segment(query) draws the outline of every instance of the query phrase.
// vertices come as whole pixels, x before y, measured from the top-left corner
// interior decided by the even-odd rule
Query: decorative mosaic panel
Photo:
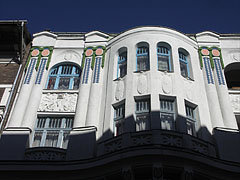
[[[83,79],[82,84],[87,84],[88,82],[89,73],[91,64],[91,58],[86,58],[85,61],[85,63],[83,75]]]
[[[47,60],[45,57],[43,60],[42,58],[39,69],[35,83],[36,84],[40,84],[41,82],[41,81],[43,74],[44,70]]]
[[[225,85],[224,79],[221,66],[220,61],[220,59],[216,58],[213,59],[216,70],[218,81],[219,85]]]
[[[99,83],[100,69],[102,57],[98,57],[96,58],[95,67],[94,74],[93,83]]]
[[[214,84],[213,76],[211,67],[210,63],[210,59],[208,57],[204,57],[203,59],[206,72],[206,73],[208,84]]]
[[[28,67],[26,75],[24,82],[24,84],[29,84],[33,73],[33,69],[34,69],[37,59],[38,58],[32,58],[30,61],[29,67]]]

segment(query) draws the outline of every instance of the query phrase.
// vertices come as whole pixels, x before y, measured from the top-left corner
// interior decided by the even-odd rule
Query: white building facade
[[[74,179],[117,179],[172,179],[176,178],[187,179],[200,179],[237,178],[240,172],[240,135],[237,122],[240,111],[240,86],[238,78],[233,79],[231,72],[237,73],[240,62],[240,34],[218,34],[208,31],[196,34],[185,34],[165,27],[140,27],[131,29],[119,34],[108,34],[97,31],[86,33],[57,33],[45,31],[33,35],[32,48],[26,64],[25,74],[22,78],[22,83],[9,119],[1,138],[1,160],[14,162],[7,170],[20,172],[25,168],[33,173],[47,170],[43,165],[49,166],[48,170],[62,172],[69,170],[79,172],[78,175],[69,175]],[[146,172],[142,174],[141,166],[145,167]],[[15,165],[22,161],[27,162],[23,165]],[[62,177],[66,179],[70,176],[66,173]],[[96,172],[91,174],[86,171]],[[122,161],[122,163],[113,164]]]

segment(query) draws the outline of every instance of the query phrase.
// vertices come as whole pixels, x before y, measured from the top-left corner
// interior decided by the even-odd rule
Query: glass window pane
[[[69,89],[70,78],[68,77],[61,77],[59,80],[59,84],[58,89],[63,89],[61,90]]]
[[[137,59],[137,69],[138,71],[143,70],[149,70],[149,61],[148,56],[138,56]]]
[[[50,90],[54,89],[55,84],[56,80],[56,78],[54,77],[49,77],[48,86],[47,84],[47,89],[51,89]]]
[[[59,131],[47,131],[46,139],[45,142],[45,146],[52,147],[57,147],[58,138],[59,134]]]
[[[124,64],[119,64],[120,73],[120,77],[124,77],[127,73],[127,63],[122,63]]]
[[[115,134],[116,136],[121,134],[124,133],[124,120],[117,120],[119,121],[115,121]]]
[[[168,56],[164,56],[158,55],[158,66],[159,70],[168,71],[169,71],[169,57]]]
[[[35,131],[33,140],[32,147],[39,147],[41,143],[42,136],[43,132],[41,131]]]
[[[183,77],[187,77],[188,75],[188,73],[187,64],[184,63],[180,61],[180,66],[181,74]]]
[[[136,131],[141,131],[150,129],[149,115],[147,114],[145,115],[137,115],[136,118]]]
[[[73,89],[75,90],[79,88],[80,77],[76,77],[74,78],[74,82]]]
[[[63,137],[62,148],[67,149],[67,147],[69,140],[69,134],[70,132],[69,131],[65,131],[63,135]]]
[[[174,125],[174,114],[168,113],[160,113],[161,124],[161,128],[164,129],[169,130],[173,130],[174,128],[173,123]]]

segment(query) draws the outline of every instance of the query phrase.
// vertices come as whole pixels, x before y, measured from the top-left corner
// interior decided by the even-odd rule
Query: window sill
[[[119,77],[113,80],[113,81],[117,81],[124,80],[125,79],[127,75],[126,75],[122,77]]]
[[[44,94],[49,93],[78,93],[79,92],[78,88],[77,90],[57,90],[59,89],[53,90],[43,89],[43,92]]]
[[[148,71],[150,71],[150,69],[146,70],[141,70],[137,71],[139,70],[135,71],[133,72],[135,73],[142,73]]]
[[[174,71],[161,70],[159,68],[158,71],[165,73],[174,73]]]
[[[187,80],[193,81],[195,80],[189,77],[185,77],[181,75],[181,77]]]

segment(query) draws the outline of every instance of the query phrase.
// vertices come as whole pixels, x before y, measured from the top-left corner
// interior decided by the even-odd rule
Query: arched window
[[[158,43],[157,49],[158,63],[158,70],[164,71],[168,71],[171,72],[172,70],[171,53],[171,48],[168,44],[164,43]]]
[[[238,62],[234,62],[236,63],[232,63],[226,66],[224,71],[227,85],[229,89],[231,89],[240,90],[240,78],[239,80],[240,74],[240,63]]]
[[[149,58],[149,48],[147,43],[139,43],[137,46],[137,54],[136,52],[137,60],[137,71],[148,70],[150,69]]]
[[[118,59],[118,66],[117,73],[117,77],[124,77],[127,73],[127,48],[122,48],[117,52],[119,52]]]
[[[189,55],[187,51],[183,49],[179,49],[179,60],[181,75],[184,77],[193,78],[191,77],[190,66],[190,59]]]
[[[79,88],[79,84],[81,72],[80,68],[75,65],[71,64],[61,64],[51,69],[49,75],[46,89],[59,89],[63,90],[70,89],[77,89]]]

